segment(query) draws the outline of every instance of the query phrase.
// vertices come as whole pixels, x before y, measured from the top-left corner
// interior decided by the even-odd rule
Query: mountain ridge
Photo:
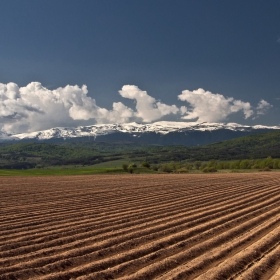
[[[45,130],[11,135],[1,132],[0,137],[3,140],[27,141],[31,140],[40,141],[58,141],[73,140],[90,137],[95,141],[123,141],[142,142],[150,144],[171,145],[202,145],[234,138],[251,134],[271,131],[280,130],[280,126],[269,126],[257,125],[253,126],[243,125],[236,123],[210,123],[204,122],[200,123],[194,122],[178,122],[160,121],[158,122],[142,124],[134,122],[130,123],[114,124],[99,124],[86,126],[70,127],[57,127]]]
[[[226,129],[234,131],[243,131],[253,129],[275,129],[280,130],[280,126],[269,126],[257,125],[253,126],[243,125],[235,123],[210,123],[204,122],[200,123],[194,122],[174,122],[160,121],[160,122],[141,124],[134,122],[121,124],[117,123],[113,124],[99,124],[86,126],[70,127],[57,127],[45,130],[38,131],[27,133],[15,134],[12,136],[20,139],[29,138],[48,139],[54,137],[72,137],[95,136],[114,133],[114,132],[133,133],[138,133],[153,132],[157,133],[166,134],[172,132],[191,130],[202,131],[211,131],[221,129]],[[72,131],[72,134],[68,133]]]

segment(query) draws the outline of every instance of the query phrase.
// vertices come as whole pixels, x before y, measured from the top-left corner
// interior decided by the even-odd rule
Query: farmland
[[[166,279],[265,279],[280,280],[280,174],[274,173],[223,174],[166,174],[144,175],[139,174],[24,177],[0,177],[0,279]]]

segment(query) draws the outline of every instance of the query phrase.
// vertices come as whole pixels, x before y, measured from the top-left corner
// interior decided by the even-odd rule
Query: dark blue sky
[[[1,1],[0,48],[0,83],[16,82],[19,86],[24,86],[33,81],[39,81],[47,88],[52,89],[70,84],[87,85],[90,96],[94,98],[99,106],[111,107],[113,101],[120,101],[128,105],[129,101],[123,99],[118,93],[122,86],[128,84],[136,85],[150,95],[168,104],[186,105],[176,97],[185,89],[192,90],[199,88],[249,102],[255,107],[262,98],[274,106],[267,114],[257,119],[239,120],[244,123],[280,124],[279,110],[280,106],[280,59],[280,20],[280,1],[252,1],[166,0],[83,0],[79,1],[65,0],[8,0]],[[239,121],[237,116],[233,121]]]

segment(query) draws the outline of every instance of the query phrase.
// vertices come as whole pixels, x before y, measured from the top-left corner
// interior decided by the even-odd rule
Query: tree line
[[[192,170],[199,170],[203,172],[215,172],[219,170],[225,169],[229,169],[233,170],[238,169],[257,169],[267,171],[273,169],[280,169],[280,158],[273,158],[270,156],[264,159],[249,159],[229,161],[222,161],[210,160],[207,162],[204,161],[186,162],[185,163],[172,161],[172,162],[156,164],[149,164],[148,162],[144,162],[139,166],[151,169],[154,171],[169,173],[186,173]],[[128,172],[133,173],[133,170],[138,166],[135,164],[123,164],[123,169]]]

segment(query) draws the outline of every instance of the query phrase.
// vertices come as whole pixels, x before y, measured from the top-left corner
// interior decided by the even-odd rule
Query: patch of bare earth
[[[265,279],[280,280],[280,177],[278,173],[256,174],[162,175],[98,175],[92,176],[0,177],[0,279],[165,279],[229,279],[250,280]]]

